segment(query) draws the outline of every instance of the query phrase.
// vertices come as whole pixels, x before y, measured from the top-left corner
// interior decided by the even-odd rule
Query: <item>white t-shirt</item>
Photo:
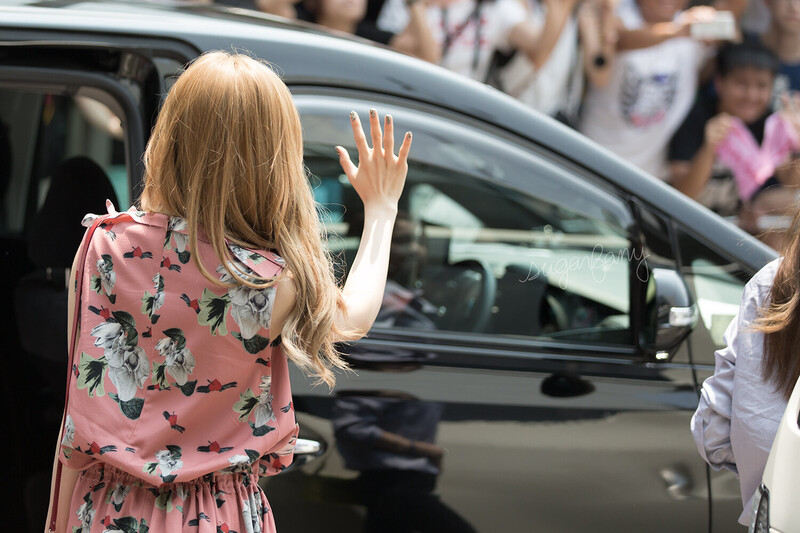
[[[567,21],[547,61],[537,70],[525,54],[517,53],[500,74],[500,79],[503,89],[527,105],[552,117],[560,111],[569,111],[577,109],[582,91],[583,82],[582,67],[579,60],[578,33],[577,21],[571,16]],[[545,10],[539,2],[531,2],[531,23],[541,31],[545,21]]]
[[[603,88],[591,88],[585,98],[579,130],[593,140],[642,169],[664,180],[669,178],[666,156],[669,141],[691,108],[697,91],[699,71],[706,56],[706,46],[687,37],[669,39],[653,47],[617,53],[609,83]],[[627,28],[634,28],[640,23],[631,12],[620,13]]]
[[[510,48],[508,37],[512,28],[527,19],[524,7],[516,0],[484,0],[479,6],[477,0],[460,0],[445,7],[430,6],[427,11],[427,17],[434,39],[443,49],[441,66],[480,81],[485,80],[495,49],[506,51]],[[409,19],[403,0],[387,0],[378,19],[378,26],[383,29],[397,33],[405,28]]]

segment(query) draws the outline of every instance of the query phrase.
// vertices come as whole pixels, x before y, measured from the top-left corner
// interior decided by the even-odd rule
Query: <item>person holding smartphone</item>
[[[593,140],[640,168],[661,179],[668,180],[669,174],[666,157],[669,140],[692,106],[698,86],[699,74],[707,56],[706,44],[690,37],[691,25],[714,15],[713,7],[701,6],[682,11],[687,1],[638,0],[635,6],[622,4],[617,12],[619,29],[616,51],[610,50],[604,56],[604,75],[590,84],[578,129]]]

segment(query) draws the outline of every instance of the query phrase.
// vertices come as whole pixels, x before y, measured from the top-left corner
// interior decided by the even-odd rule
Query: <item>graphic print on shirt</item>
[[[245,286],[238,286],[228,290],[231,301],[231,315],[240,329],[242,340],[248,340],[258,337],[257,333],[261,328],[268,329],[276,291],[274,286],[263,289],[256,289]],[[261,349],[266,346],[267,342]]]
[[[154,454],[156,461],[149,462],[144,465],[143,471],[151,475],[159,475],[164,483],[171,483],[178,475],[174,473],[183,468],[182,453],[181,447],[176,445],[167,445],[165,450],[160,450]]]
[[[142,297],[142,305],[141,312],[149,316],[152,324],[156,323],[160,317],[156,312],[164,305],[164,279],[159,272],[153,278],[154,294],[150,294],[147,290]]]
[[[93,291],[98,294],[105,293],[111,303],[114,304],[116,300],[116,296],[113,292],[116,281],[116,274],[113,269],[113,261],[111,256],[107,254],[103,254],[96,264],[99,275],[91,275],[90,286]]]
[[[678,86],[678,76],[676,72],[662,74],[658,73],[642,74],[634,67],[627,64],[623,76],[620,97],[620,110],[625,121],[636,127],[647,127],[663,121],[674,102]]]
[[[262,376],[259,386],[261,392],[257,397],[252,389],[248,388],[245,392],[240,394],[240,399],[233,405],[233,410],[239,414],[239,421],[247,421],[253,431],[253,436],[261,436],[265,435],[276,428],[268,423],[276,419],[272,406],[273,396],[271,392],[271,376]],[[254,420],[249,420],[252,414]]]
[[[247,340],[255,338],[260,329],[269,327],[269,321],[273,308],[276,289],[273,285],[260,290],[242,285],[229,288],[228,293],[231,303],[231,315],[240,329],[242,339]],[[238,260],[234,263],[228,263],[228,269],[233,270],[249,281],[254,281],[258,275],[243,262],[249,257],[246,251],[237,246],[229,246]],[[225,267],[221,265],[217,269],[222,283],[232,283],[236,281]]]
[[[186,340],[183,331],[178,328],[169,328],[161,332],[166,336],[157,342],[155,348],[159,355],[166,359],[162,364],[153,360],[152,371],[152,382],[160,390],[170,389],[170,384],[178,387],[187,397],[194,392],[197,380],[189,381],[188,378],[194,371],[196,364],[195,358],[186,346]],[[167,377],[167,373],[173,377],[175,381],[170,383]]]
[[[107,236],[113,241],[117,240],[116,239],[116,234],[113,230],[113,225],[117,222],[113,219],[107,219],[106,221],[102,222],[99,226],[100,229],[104,231]]]

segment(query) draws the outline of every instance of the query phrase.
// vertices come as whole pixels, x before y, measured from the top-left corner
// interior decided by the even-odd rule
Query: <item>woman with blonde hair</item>
[[[354,166],[344,148],[336,147],[344,171],[364,203],[366,221],[357,257],[344,286],[338,287],[323,243],[314,200],[305,172],[300,120],[287,87],[267,65],[244,55],[212,51],[195,60],[171,87],[145,152],[145,186],[137,208],[117,213],[109,203],[108,215],[84,219],[90,225],[72,268],[70,366],[64,422],[57,450],[48,523],[52,531],[275,531],[271,509],[257,482],[260,475],[275,474],[290,465],[297,433],[286,360],[333,386],[334,370],[346,367],[333,343],[358,339],[368,331],[379,309],[386,277],[392,229],[406,175],[411,136],[408,132],[395,156],[392,117],[386,116],[383,134],[376,110],[370,110],[371,149],[355,111],[350,115],[360,163]]]

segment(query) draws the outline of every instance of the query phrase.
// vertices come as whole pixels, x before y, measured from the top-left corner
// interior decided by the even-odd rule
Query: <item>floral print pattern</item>
[[[199,482],[173,483],[159,487],[148,486],[130,475],[108,465],[95,465],[79,474],[75,492],[82,495],[79,507],[72,513],[68,530],[73,533],[108,532],[147,533],[158,523],[158,532],[185,531],[246,531],[275,532],[274,524],[263,492],[257,482],[256,475],[248,471],[234,475],[218,472],[203,477]],[[204,510],[190,512],[190,508]]]
[[[124,531],[146,533],[156,524],[167,524],[170,531],[193,527],[239,532],[275,532],[271,512],[257,482],[258,476],[275,474],[290,464],[297,432],[288,383],[288,370],[279,335],[271,340],[268,329],[275,298],[275,287],[252,288],[236,284],[225,269],[218,266],[217,275],[229,288],[208,283],[191,259],[194,253],[203,264],[220,264],[211,246],[200,238],[197,250],[190,250],[185,220],[131,210],[120,214],[111,208],[88,244],[86,278],[80,287],[80,334],[72,362],[69,401],[63,427],[60,460],[82,472],[76,491],[80,495],[70,512],[70,532]],[[274,279],[281,271],[285,263],[273,253],[253,251],[229,244],[229,265],[247,279]],[[186,513],[186,502],[207,499],[203,512]]]
[[[167,445],[167,449],[156,452],[155,457],[156,461],[146,463],[143,469],[146,473],[152,474],[158,471],[163,482],[168,483],[173,482],[176,476],[175,472],[183,468],[182,453],[181,447],[176,445]]]
[[[253,420],[248,422],[253,431],[253,436],[263,436],[276,428],[268,423],[276,420],[274,411],[272,407],[273,397],[271,393],[271,376],[262,376],[259,386],[261,393],[257,396],[253,393],[252,389],[248,389],[240,395],[240,400],[234,404],[233,408],[239,415],[239,421],[248,421],[251,416],[253,416]]]
[[[196,365],[195,358],[186,347],[186,340],[182,330],[177,328],[171,328],[162,332],[168,336],[162,339],[156,344],[155,349],[166,359],[165,364],[166,372],[173,376],[178,386],[182,386],[186,384],[189,375],[193,372]]]
[[[251,339],[263,328],[268,328],[276,290],[274,286],[270,286],[263,289],[256,289],[242,285],[228,289],[228,295],[230,300],[232,317],[240,329],[241,339]],[[216,269],[222,283],[233,283],[234,279],[227,269],[232,270],[247,280],[256,280],[256,273],[244,263],[254,256],[262,260],[264,259],[258,254],[250,254],[240,247],[231,244],[229,248],[237,261],[228,263],[228,269],[221,265]]]
[[[141,312],[148,315],[152,323],[155,324],[161,316],[156,313],[163,305],[165,296],[164,289],[164,279],[160,273],[156,273],[152,279],[155,291],[153,295],[146,291],[142,298],[142,303]]]
[[[249,339],[256,335],[261,328],[268,328],[274,302],[275,288],[257,289],[242,286],[228,290],[232,308],[231,313],[234,320],[241,330],[241,334],[244,339]]]
[[[90,492],[85,495],[83,504],[75,511],[79,521],[79,526],[73,528],[73,533],[89,533],[96,513],[95,509],[92,509],[93,503]]]
[[[143,349],[137,346],[127,346],[122,350],[113,351],[111,356],[107,357],[109,369],[109,375],[113,384],[117,388],[120,401],[127,401],[132,399],[136,393],[137,389],[142,388],[146,379],[149,374],[149,361]]]
[[[253,493],[248,495],[248,499],[242,501],[242,511],[245,528],[245,533],[262,533],[261,525],[263,521],[263,517],[266,512],[266,507],[263,506],[261,499],[257,497],[257,494]]]
[[[253,411],[256,426],[262,426],[275,419],[275,415],[272,408],[273,397],[271,393],[271,376],[262,376],[259,386],[261,393],[258,398],[258,402]]]
[[[113,261],[111,256],[107,254],[103,254],[96,264],[98,275],[92,275],[91,280],[91,289],[98,294],[104,292],[112,304],[115,303],[116,295],[112,294],[116,283],[116,274],[113,269]]]
[[[131,490],[132,487],[119,482],[117,482],[113,491],[107,493],[106,503],[111,503],[116,511],[120,511],[125,500],[125,498]]]
[[[191,255],[187,249],[188,239],[188,235],[180,232],[186,230],[188,225],[186,221],[179,217],[169,217],[168,229],[165,238],[164,247],[165,251],[174,248],[181,263],[185,264],[189,262]]]
[[[142,388],[149,373],[149,361],[143,348],[138,346],[138,335],[134,319],[128,312],[118,311],[113,313],[106,321],[95,326],[91,331],[91,336],[96,338],[94,345],[104,349],[104,360],[102,364],[108,367],[109,378],[116,388],[119,401],[124,402],[133,399],[138,389]]]

